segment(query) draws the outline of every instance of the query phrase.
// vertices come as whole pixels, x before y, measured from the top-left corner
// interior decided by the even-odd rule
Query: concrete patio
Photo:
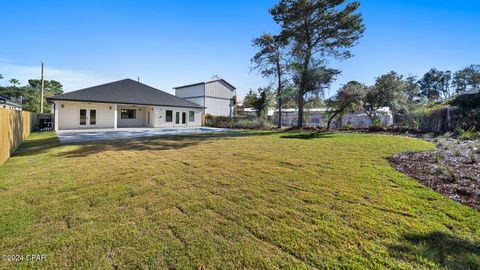
[[[146,137],[159,136],[168,136],[183,135],[204,133],[219,132],[231,131],[231,129],[223,128],[201,127],[189,127],[185,128],[130,128],[108,129],[92,129],[70,130],[60,130],[56,132],[60,143],[71,143],[106,140]]]

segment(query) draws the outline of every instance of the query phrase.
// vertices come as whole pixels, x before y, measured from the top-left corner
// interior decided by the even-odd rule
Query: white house
[[[0,96],[0,108],[3,108],[17,110],[22,110],[22,105],[19,103],[13,101],[4,97]]]
[[[332,127],[336,127],[340,128],[350,124],[357,128],[362,128],[371,126],[372,122],[370,118],[363,112],[344,114],[341,118],[332,120]],[[325,127],[328,120],[328,116],[327,109],[323,108],[316,108],[312,109],[304,109],[304,123],[308,126],[323,126]],[[298,109],[282,109],[282,124],[288,126],[293,126],[297,125],[298,115]],[[393,125],[393,115],[389,107],[380,108],[376,113],[383,126],[389,126]],[[273,120],[277,122],[278,116],[278,110],[275,110]]]
[[[234,112],[234,105],[235,87],[223,79],[219,78],[215,78],[209,81],[175,87],[175,95],[182,98],[195,103],[205,108],[205,113],[220,116],[232,116]]]
[[[53,103],[55,130],[97,128],[147,127],[174,127],[201,126],[202,120],[203,106],[170,94],[130,79],[126,79],[105,84],[70,92],[48,98],[49,102]]]

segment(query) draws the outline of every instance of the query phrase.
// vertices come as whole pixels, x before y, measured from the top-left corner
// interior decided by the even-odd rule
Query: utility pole
[[[41,63],[41,104],[40,113],[43,113],[43,109],[44,105],[43,106],[44,100],[44,65],[42,61]]]

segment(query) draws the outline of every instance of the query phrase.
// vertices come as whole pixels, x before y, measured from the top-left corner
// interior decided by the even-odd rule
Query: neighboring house
[[[214,78],[212,81],[203,82],[176,87],[175,88],[175,95],[195,103],[205,108],[205,113],[208,114],[220,116],[232,116],[234,112],[234,105],[235,87],[223,79],[219,78]]]
[[[369,117],[363,112],[344,114],[341,118],[334,119],[332,122],[332,127],[340,128],[345,127],[348,123],[352,124],[356,128],[360,128],[369,127],[372,123]],[[317,108],[313,109],[304,109],[305,126],[319,126],[326,127],[328,119],[327,109],[321,108]],[[297,124],[298,114],[298,109],[282,109],[282,124],[288,126],[294,126]],[[377,116],[381,121],[383,126],[389,126],[393,125],[393,116],[388,106],[377,110]],[[275,110],[273,120],[276,122],[278,118],[278,110]]]
[[[257,110],[253,108],[243,108],[243,114],[249,116],[257,116]],[[273,108],[269,108],[267,114],[267,116],[274,116],[275,111],[278,111],[278,109]]]
[[[369,127],[372,123],[369,117],[363,112],[358,112],[356,113],[352,113],[346,114],[339,118],[333,120],[331,126],[339,128],[346,126],[348,123],[352,124],[355,128]],[[326,127],[328,119],[327,109],[323,108],[315,108],[313,109],[304,109],[304,122],[306,126],[319,126]],[[289,108],[287,109],[282,109],[282,125],[289,126],[297,126],[298,110]],[[389,108],[385,107],[378,110],[377,115],[381,121],[383,126],[389,126],[393,125],[393,116]],[[271,117],[275,124],[277,124],[278,118],[278,109],[270,108],[268,110],[268,117]],[[252,108],[244,108],[243,111],[246,116],[256,116],[257,114],[256,110]]]
[[[0,108],[4,108],[16,110],[22,110],[22,105],[19,103],[13,101],[4,97],[0,96]]]
[[[122,80],[79,90],[58,95],[48,98],[53,104],[53,109],[55,116],[55,130],[70,129],[101,128],[144,127],[172,127],[201,126],[203,106],[194,103],[130,79]]]

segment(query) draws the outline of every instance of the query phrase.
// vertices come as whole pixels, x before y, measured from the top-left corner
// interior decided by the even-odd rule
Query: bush
[[[480,94],[464,94],[456,97],[452,100],[448,101],[449,104],[453,105],[465,110],[479,110],[480,108]]]
[[[206,115],[206,122],[207,126],[223,128],[227,128],[250,129],[272,129],[276,126],[267,119],[262,117],[248,116],[240,116],[230,117],[218,116]]]
[[[477,139],[478,138],[478,134],[475,130],[475,128],[471,128],[467,130],[465,130],[461,128],[457,128],[457,134],[460,139],[465,140]]]
[[[380,118],[375,118],[372,123],[371,126],[375,128],[383,127],[382,126],[382,122]]]
[[[349,129],[354,129],[355,128],[353,124],[351,122],[347,122],[344,127],[344,128]]]

